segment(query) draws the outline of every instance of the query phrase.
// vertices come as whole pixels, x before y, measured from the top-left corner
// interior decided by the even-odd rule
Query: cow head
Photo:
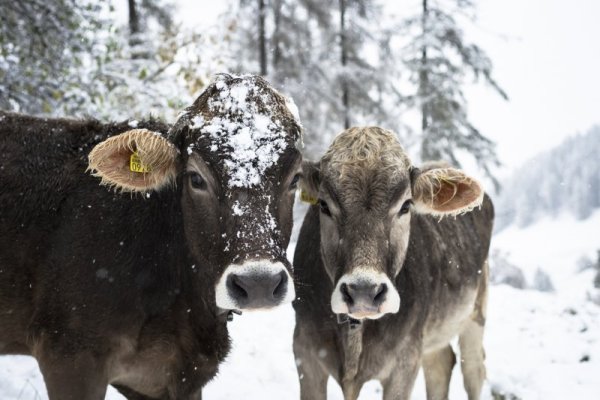
[[[349,129],[338,135],[319,163],[304,162],[303,190],[319,202],[315,207],[320,207],[320,231],[322,260],[334,288],[331,297],[331,307],[335,314],[347,314],[356,319],[376,319],[388,313],[397,313],[400,306],[400,298],[394,283],[404,263],[408,247],[412,212],[423,213],[437,216],[454,215],[468,211],[481,203],[483,193],[479,184],[459,170],[447,167],[430,169],[421,171],[411,166],[410,161],[393,133],[374,127]]]
[[[215,302],[218,308],[226,310],[268,308],[293,300],[295,294],[285,250],[291,234],[294,196],[301,171],[301,128],[294,104],[273,89],[261,77],[220,75],[178,119],[165,138],[153,132],[141,130],[132,130],[111,138],[100,144],[90,153],[90,168],[107,183],[127,191],[173,190],[177,187],[180,198],[186,241],[192,255],[203,269],[202,279],[214,279]]]

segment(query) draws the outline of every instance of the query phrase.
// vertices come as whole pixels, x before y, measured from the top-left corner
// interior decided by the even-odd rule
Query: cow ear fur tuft
[[[89,155],[89,164],[88,169],[93,175],[101,178],[101,184],[109,185],[126,192],[146,192],[159,189],[173,182],[177,173],[178,151],[173,144],[159,134],[145,129],[134,129],[109,138],[95,146]]]
[[[433,168],[420,173],[413,178],[412,185],[413,199],[417,212],[425,214],[429,214],[437,216],[456,215],[468,212],[481,205],[484,196],[484,192],[480,184],[474,179],[468,176],[458,169],[450,168]]]

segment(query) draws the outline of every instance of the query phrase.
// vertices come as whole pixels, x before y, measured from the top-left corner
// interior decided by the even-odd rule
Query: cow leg
[[[108,384],[107,379],[103,371],[103,365],[99,365],[96,358],[89,353],[84,353],[68,356],[63,356],[49,352],[44,352],[36,357],[46,385],[48,396],[50,400],[104,400],[106,393]]]
[[[294,352],[300,385],[300,394],[301,400],[326,400],[328,374],[320,364],[316,356],[311,353],[311,348],[299,343],[296,337],[294,343]]]
[[[323,352],[324,348],[330,349],[324,343],[315,343],[315,337],[318,337],[313,330],[306,330],[305,326],[297,323],[294,333],[293,348],[300,385],[300,396],[301,400],[326,400],[327,394],[327,381],[329,377],[329,373],[319,356],[331,357],[331,352]],[[318,350],[322,347],[321,351]]]
[[[410,400],[411,395],[418,372],[421,365],[420,356],[411,355],[410,357],[402,358],[397,361],[398,370],[384,381],[382,381],[383,387],[383,400]]]
[[[479,400],[483,383],[486,377],[486,371],[484,363],[485,357],[485,352],[483,346],[483,337],[486,318],[489,267],[487,260],[482,267],[482,271],[480,284],[473,312],[459,336],[459,344],[461,355],[461,368],[463,375],[464,386],[469,400]]]
[[[361,387],[362,389],[362,384],[359,384],[355,381],[346,381],[342,383],[342,388],[344,399],[345,400],[357,400],[360,393]]]
[[[301,400],[326,400],[328,374],[323,369],[318,363],[309,358],[304,358],[300,360],[297,359],[297,368],[300,384],[300,396]]]
[[[423,367],[426,385],[427,400],[447,400],[451,376],[453,368],[456,362],[456,357],[450,345],[426,354],[423,358]]]
[[[473,320],[469,320],[459,337],[459,343],[461,355],[461,368],[463,375],[464,385],[469,400],[479,400],[484,380],[486,376],[486,372],[484,363],[485,355],[482,342],[483,338],[484,326]]]

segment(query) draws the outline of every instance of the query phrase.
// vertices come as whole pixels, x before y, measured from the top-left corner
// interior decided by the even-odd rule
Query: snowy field
[[[557,291],[544,293],[531,289],[519,290],[503,285],[493,286],[490,295],[485,344],[487,356],[488,381],[484,389],[483,399],[492,399],[491,389],[528,400],[577,399],[600,399],[600,307],[587,300],[591,296],[599,296],[592,288],[593,270],[578,272],[577,261],[584,255],[594,260],[596,250],[600,249],[600,210],[582,223],[569,216],[543,220],[525,229],[508,227],[493,238],[493,248],[502,250],[512,263],[522,268],[529,284],[533,281],[533,275],[537,268],[542,268],[551,278]],[[271,312],[247,313],[234,319],[230,326],[230,332],[233,339],[233,349],[227,361],[222,365],[220,375],[205,388],[205,400],[250,399],[297,399],[299,389],[292,350],[294,315],[290,305]],[[0,400],[30,400],[47,398],[41,376],[34,359],[26,357],[0,357]],[[451,385],[451,399],[465,399],[459,368],[456,366]],[[381,389],[378,383],[372,381],[362,389],[360,400],[381,399]],[[333,381],[329,383],[329,400],[343,400],[341,391]],[[414,399],[425,399],[424,383],[421,374],[415,386]],[[114,400],[123,398],[111,389],[107,398]],[[293,255],[293,244],[289,252]]]

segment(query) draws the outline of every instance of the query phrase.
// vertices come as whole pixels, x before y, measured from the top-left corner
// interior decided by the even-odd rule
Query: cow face
[[[159,190],[173,181],[179,190],[186,241],[192,255],[203,268],[202,279],[213,279],[216,306],[224,310],[269,308],[293,300],[295,294],[285,250],[291,234],[294,195],[301,173],[301,157],[299,149],[301,131],[294,104],[275,91],[260,77],[223,75],[218,77],[178,119],[166,139],[146,131],[141,141],[139,131],[131,131],[108,140],[90,153],[90,167],[106,181],[123,189],[136,191]],[[121,152],[128,161],[133,150],[137,153],[143,175],[127,170],[118,177],[102,164],[115,165],[114,155]],[[102,146],[111,146],[112,152],[105,152]],[[127,137],[127,144],[115,144]]]
[[[331,303],[332,311],[337,314],[347,314],[356,319],[376,319],[388,313],[397,313],[400,306],[400,298],[394,283],[406,257],[408,247],[412,213],[417,212],[442,216],[459,214],[480,205],[483,193],[478,183],[454,168],[435,168],[422,172],[411,166],[410,161],[392,133],[379,128],[353,128],[339,134],[319,164],[304,162],[303,189],[317,199],[320,210],[320,231],[322,261],[333,284]]]

